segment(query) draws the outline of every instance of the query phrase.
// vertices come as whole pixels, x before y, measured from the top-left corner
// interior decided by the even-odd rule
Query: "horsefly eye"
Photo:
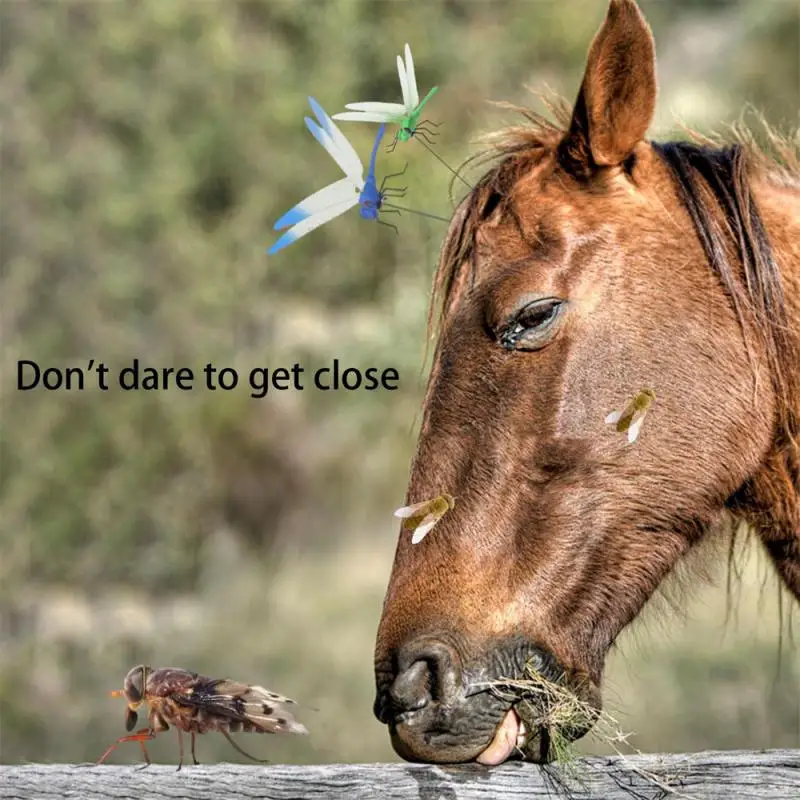
[[[140,702],[143,698],[146,679],[144,667],[139,667],[131,670],[125,681],[124,692],[129,702]]]
[[[548,342],[553,329],[553,324],[560,317],[564,302],[554,299],[536,300],[527,305],[515,314],[500,334],[499,340],[501,345],[508,350],[535,350],[541,348]]]

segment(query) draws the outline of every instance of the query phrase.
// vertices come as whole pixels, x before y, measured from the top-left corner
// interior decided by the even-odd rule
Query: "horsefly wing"
[[[640,390],[623,410],[610,413],[605,420],[606,424],[614,424],[617,431],[622,433],[627,432],[628,443],[633,443],[638,437],[645,417],[655,399],[655,391],[648,389]]]
[[[402,529],[413,531],[412,544],[418,544],[444,515],[448,511],[454,507],[456,501],[451,495],[444,493],[436,498],[398,509],[394,512],[394,516],[403,519]]]

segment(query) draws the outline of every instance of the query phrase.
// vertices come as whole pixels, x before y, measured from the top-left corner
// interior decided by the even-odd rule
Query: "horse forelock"
[[[800,131],[783,137],[759,117],[767,141],[760,147],[752,131],[742,124],[732,126],[729,137],[691,135],[699,142],[679,141],[651,144],[675,182],[681,203],[690,216],[708,262],[735,311],[751,358],[753,333],[759,340],[773,387],[776,404],[775,448],[753,486],[745,487],[739,502],[741,510],[757,527],[800,528],[800,321],[787,303],[785,283],[752,188],[753,176],[758,175],[775,187],[800,189]],[[497,210],[510,216],[522,233],[511,199],[516,185],[546,156],[555,154],[568,129],[570,106],[559,99],[545,102],[555,121],[522,107],[501,104],[522,114],[527,124],[510,127],[485,137],[490,147],[467,160],[466,164],[497,160],[457,207],[444,242],[434,280],[428,319],[429,337],[439,330],[464,282],[475,276],[476,235],[489,215]]]

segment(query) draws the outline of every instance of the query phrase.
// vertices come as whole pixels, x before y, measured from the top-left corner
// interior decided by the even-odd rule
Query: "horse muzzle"
[[[377,718],[389,726],[393,748],[406,761],[430,763],[459,763],[475,761],[488,765],[495,765],[514,758],[540,762],[549,761],[551,737],[556,734],[568,742],[580,738],[590,729],[600,710],[599,690],[586,680],[573,687],[570,675],[551,655],[538,646],[518,637],[495,644],[484,658],[466,664],[455,648],[438,639],[427,637],[413,640],[400,648],[392,659],[397,668],[376,671],[378,689],[374,709]]]

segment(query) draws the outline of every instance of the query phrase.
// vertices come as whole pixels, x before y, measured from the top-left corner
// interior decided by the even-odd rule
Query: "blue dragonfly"
[[[398,233],[396,226],[384,221],[379,218],[379,213],[399,213],[398,209],[386,207],[384,200],[388,197],[404,197],[406,188],[385,187],[386,182],[389,178],[398,177],[405,173],[407,165],[399,172],[385,175],[378,189],[375,173],[377,153],[386,128],[383,123],[379,128],[371,154],[367,175],[358,199],[360,216],[365,219],[373,220],[393,228]]]
[[[376,159],[379,146],[385,131],[385,125],[380,126],[372,151],[367,174],[365,179],[361,160],[351,144],[314,98],[309,97],[309,102],[319,122],[305,116],[305,123],[311,133],[343,170],[345,177],[310,195],[284,214],[274,225],[275,230],[290,228],[267,252],[272,255],[319,227],[358,205],[361,218],[373,220],[392,228],[398,233],[396,226],[379,219],[379,213],[399,213],[400,208],[385,208],[384,198],[404,196],[406,189],[386,187],[386,180],[405,173],[405,168],[400,172],[385,176],[379,188],[375,176]]]

